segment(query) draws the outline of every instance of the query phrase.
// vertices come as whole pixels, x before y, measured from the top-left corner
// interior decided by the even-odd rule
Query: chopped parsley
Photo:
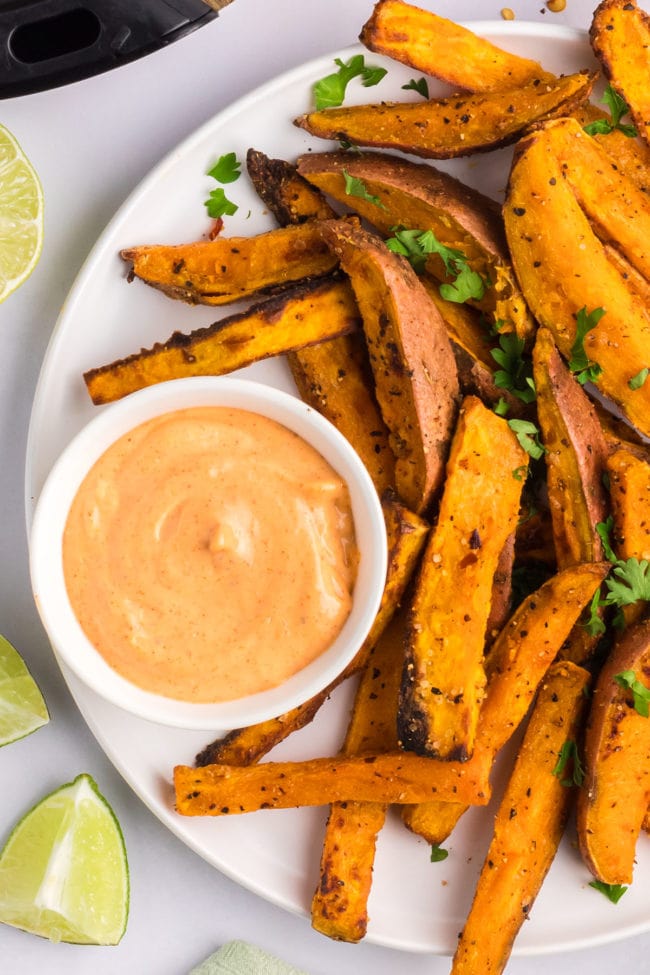
[[[523,357],[525,342],[514,333],[506,333],[499,336],[499,347],[491,350],[490,354],[501,368],[494,373],[494,384],[499,388],[508,390],[525,403],[530,403],[535,400],[536,396],[534,381],[532,375],[532,363],[530,359]]]
[[[444,283],[440,285],[439,290],[442,297],[456,303],[462,303],[470,299],[479,300],[485,293],[486,283],[479,273],[471,269],[463,252],[446,246],[440,242],[432,231],[411,230],[397,227],[393,229],[394,236],[386,241],[388,248],[406,257],[418,273],[423,272],[428,255],[436,254],[442,259],[446,272],[455,279],[452,283]]]
[[[431,851],[430,858],[430,862],[434,863],[439,862],[446,860],[449,854],[447,850],[436,844],[432,846]]]
[[[530,421],[519,419],[514,419],[507,421],[510,428],[515,434],[520,445],[533,459],[539,459],[546,453],[546,449],[541,443],[539,439],[540,433],[536,425]]]
[[[630,558],[625,561],[618,561],[615,565],[610,576],[604,581],[609,593],[605,604],[621,607],[633,604],[640,600],[645,601],[650,600],[650,563],[646,560],[639,560],[635,558]]]
[[[650,367],[644,367],[634,376],[628,381],[628,387],[632,390],[636,390],[642,387],[645,383],[650,372]]]
[[[595,328],[605,313],[604,308],[596,308],[588,314],[584,306],[576,315],[576,336],[571,349],[569,368],[574,374],[579,383],[583,385],[588,382],[596,382],[602,372],[602,367],[597,363],[590,360],[584,347],[584,340],[587,334]]]
[[[574,786],[581,786],[584,780],[584,769],[580,760],[577,747],[576,742],[572,740],[567,740],[563,745],[558,755],[558,760],[551,773],[561,779],[561,784],[566,787]],[[570,776],[566,778],[562,777],[567,769],[568,764],[570,767]]]
[[[650,711],[649,705],[650,699],[650,691],[636,676],[634,670],[626,670],[614,676],[614,680],[619,686],[632,692],[634,709],[643,717],[648,718]]]
[[[367,65],[363,54],[353,55],[346,63],[337,57],[334,62],[339,70],[316,82],[313,87],[313,91],[316,110],[321,110],[342,105],[345,97],[347,86],[352,79],[360,76],[363,87],[371,87],[377,85],[387,73],[386,69]]]
[[[605,522],[600,522],[596,524],[595,529],[602,543],[604,553],[607,560],[615,564],[618,560],[611,544],[611,535],[614,525],[613,515],[609,515]]]
[[[617,904],[623,895],[628,890],[627,886],[616,884],[608,884],[598,880],[594,880],[589,883],[589,886],[600,892],[610,900],[613,904]]]
[[[507,416],[510,408],[510,404],[501,396],[494,408],[494,412],[499,416],[503,417]]]
[[[588,135],[608,134],[616,130],[631,138],[637,137],[638,133],[635,125],[622,123],[621,119],[629,112],[629,107],[625,100],[609,84],[603,94],[602,102],[608,107],[612,119],[604,118],[596,120],[584,126],[584,130]]]
[[[426,99],[429,99],[429,92],[428,81],[424,76],[419,79],[412,79],[406,84],[402,86],[402,90],[413,90]]]
[[[236,181],[241,174],[241,165],[233,151],[221,156],[216,163],[206,174],[220,183],[225,184]],[[222,187],[218,187],[211,191],[208,198],[204,202],[209,216],[214,219],[218,219],[225,215],[230,216],[237,212],[238,206],[228,199]]]
[[[345,182],[345,191],[347,195],[353,196],[374,204],[385,209],[385,207],[378,196],[369,193],[363,180],[354,176],[350,175],[348,171],[344,169],[343,174]]]

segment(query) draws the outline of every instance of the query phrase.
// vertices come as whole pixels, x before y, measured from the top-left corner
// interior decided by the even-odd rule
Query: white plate
[[[204,234],[208,223],[202,203],[215,183],[203,175],[222,153],[235,151],[241,160],[251,145],[269,155],[291,159],[309,148],[320,150],[327,147],[292,125],[290,120],[310,107],[312,83],[333,70],[333,56],[347,57],[363,49],[355,47],[301,66],[243,99],[207,123],[167,157],[131,195],[104,232],[78,275],[54,332],[38,384],[29,435],[26,480],[28,519],[45,477],[60,451],[97,409],[89,403],[81,372],[167,338],[175,329],[190,330],[222,316],[213,309],[187,307],[138,282],[126,284],[119,248],[140,243],[190,241]],[[98,698],[64,670],[70,689],[87,722],[105,752],[151,810],[190,847],[233,879],[289,910],[306,914],[317,879],[324,809],[263,812],[214,820],[184,819],[172,807],[171,770],[175,763],[191,764],[197,751],[207,743],[205,734],[167,729],[132,717]],[[452,953],[471,900],[473,887],[489,838],[491,810],[474,810],[464,818],[447,845],[451,853],[445,862],[430,864],[428,846],[401,827],[397,817],[391,817],[379,839],[367,940],[407,950]],[[599,943],[650,928],[650,842],[641,839],[635,883],[616,907],[587,886],[590,878],[569,841],[563,845],[527,923],[516,942],[516,954],[542,953]],[[474,24],[474,28],[500,45],[539,60],[550,70],[568,72],[593,64],[585,35],[568,29],[514,22]],[[301,758],[335,753],[340,745],[351,688],[340,688],[312,725],[279,747],[273,756]],[[504,150],[448,166],[462,178],[496,197],[503,191],[510,154]],[[272,227],[271,221],[244,176],[225,190],[240,205],[237,215],[226,219],[226,233],[250,235]],[[384,64],[390,72],[379,88],[367,90],[352,81],[346,102],[409,97],[401,88],[415,72],[370,54],[367,61]],[[294,390],[286,365],[278,359],[246,369],[247,377]]]

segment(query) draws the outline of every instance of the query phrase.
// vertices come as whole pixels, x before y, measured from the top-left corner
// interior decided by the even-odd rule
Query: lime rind
[[[82,944],[115,945],[122,939],[128,919],[130,892],[128,864],[124,839],[118,820],[90,775],[83,774],[48,795],[29,811],[14,828],[0,856],[0,921],[51,940]]]
[[[4,127],[0,125],[0,303],[22,284],[33,271],[40,257],[43,243],[43,215],[44,203],[42,187],[37,174],[13,135]]]
[[[7,639],[0,635],[0,747],[23,738],[37,730],[49,721],[49,713],[41,692],[20,655]]]

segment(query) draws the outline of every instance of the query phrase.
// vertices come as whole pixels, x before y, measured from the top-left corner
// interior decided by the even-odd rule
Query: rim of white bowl
[[[81,430],[64,449],[48,475],[35,509],[30,538],[30,569],[33,592],[38,611],[57,658],[65,663],[85,684],[108,701],[136,715],[161,724],[196,730],[225,730],[266,720],[297,706],[327,687],[349,665],[370,630],[381,600],[387,569],[387,543],[381,504],[365,466],[345,437],[326,419],[297,397],[264,384],[225,376],[178,379],[148,387],[108,405]],[[332,645],[322,655],[278,687],[232,701],[201,704],[183,701],[151,693],[131,683],[110,667],[83,632],[68,599],[63,570],[62,535],[70,505],[85,474],[112,443],[129,430],[160,414],[199,405],[229,406],[268,416],[309,441],[348,483],[360,556],[351,613]]]

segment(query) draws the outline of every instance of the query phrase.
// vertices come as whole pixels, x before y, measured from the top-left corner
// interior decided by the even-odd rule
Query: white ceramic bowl
[[[39,613],[57,656],[87,685],[108,701],[134,714],[162,724],[191,729],[219,731],[264,721],[299,705],[326,687],[352,660],[367,635],[378,608],[386,577],[387,547],[384,520],[375,488],[360,458],[336,428],[298,398],[262,384],[228,377],[204,377],[172,381],[148,387],[104,408],[68,445],[50,472],[36,506],[30,541],[30,564],[33,591]],[[237,408],[264,415],[284,425],[315,447],[348,484],[360,559],[351,612],[334,643],[317,659],[277,687],[238,699],[219,703],[190,703],[147,692],[119,675],[106,662],[84,634],[69,601],[63,573],[62,540],[68,512],[78,488],[93,464],[113,442],[136,426],[160,414],[191,407],[209,405]]]

